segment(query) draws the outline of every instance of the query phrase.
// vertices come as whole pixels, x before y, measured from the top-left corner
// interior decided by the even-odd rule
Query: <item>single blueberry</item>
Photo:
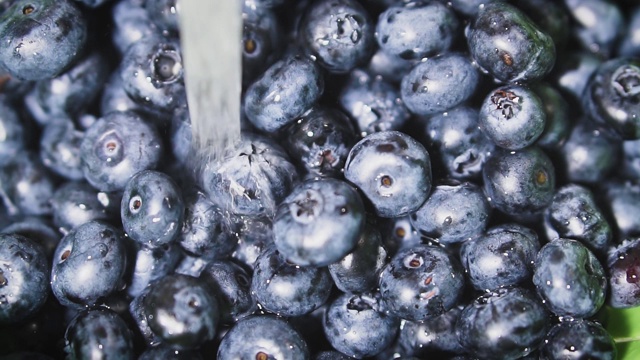
[[[456,332],[456,323],[459,318],[462,311],[462,306],[457,306],[439,316],[419,322],[409,321],[403,320],[400,329],[398,340],[400,346],[406,355],[419,357],[440,356],[444,356],[450,354],[460,354],[464,353],[462,346],[458,340]]]
[[[543,246],[536,257],[533,281],[538,293],[548,308],[558,316],[576,318],[588,318],[596,314],[605,301],[607,289],[607,279],[603,268],[601,264],[591,251],[577,240],[559,238],[552,241]]]
[[[232,253],[231,258],[246,266],[248,269],[253,269],[257,259],[264,249],[274,242],[274,237],[272,223],[270,219],[265,217],[237,216],[234,221],[238,225],[237,230],[237,244]]]
[[[621,168],[617,171],[625,178],[631,180],[640,178],[640,139],[638,140],[628,140],[623,142],[622,147],[622,151]]]
[[[84,132],[76,129],[75,125],[71,119],[65,118],[61,118],[44,126],[40,140],[40,157],[43,164],[54,173],[66,179],[79,181],[84,179],[80,149],[84,136]]]
[[[141,294],[148,285],[157,280],[173,273],[182,257],[182,253],[177,249],[178,245],[174,244],[159,246],[154,248],[150,248],[142,244],[135,242],[130,242],[132,248],[135,252],[133,262],[133,268],[127,282],[127,286],[126,290],[127,294],[133,298]]]
[[[466,31],[468,47],[472,57],[478,65],[496,79],[502,82],[522,82],[531,81],[542,78],[550,72],[556,60],[556,53],[555,46],[551,37],[540,29],[526,14],[513,5],[499,1],[484,4]]]
[[[624,29],[625,21],[624,16],[617,2],[608,0],[563,0],[566,10],[575,22],[572,28],[574,37],[581,44],[583,49],[589,50],[603,58],[607,58],[611,56],[620,37]]]
[[[233,324],[250,315],[257,309],[256,299],[251,295],[251,274],[240,265],[232,261],[222,260],[218,260],[210,263],[204,268],[200,276],[213,288],[220,308],[220,322],[227,324]]]
[[[122,0],[114,3],[111,9],[111,17],[112,21],[111,38],[113,43],[119,54],[124,54],[129,46],[140,39],[153,36],[159,32],[155,25],[151,20],[149,14],[144,6],[145,0]]]
[[[55,190],[50,200],[53,211],[53,222],[61,233],[66,234],[74,228],[92,220],[101,220],[114,222],[119,221],[119,216],[114,212],[107,194],[99,192],[85,182],[72,182],[71,181],[63,184]]]
[[[565,359],[569,360],[580,359],[586,357],[599,360],[615,360],[617,357],[617,352],[616,345],[613,338],[603,326],[597,322],[589,320],[576,320],[572,321],[563,321],[553,326],[548,332],[542,345],[539,349],[540,356],[538,360],[544,360]]]
[[[125,321],[116,313],[104,307],[96,309],[84,311],[75,316],[68,326],[65,335],[65,348],[68,358],[73,359],[81,359],[97,357],[101,359],[124,359],[135,359],[134,346],[134,336]]]
[[[24,236],[16,234],[0,234],[0,273],[0,324],[17,323],[36,314],[43,306],[49,295],[49,281],[50,267],[45,253],[38,243]]]
[[[408,74],[403,77],[400,88],[402,99],[407,107],[412,113],[420,115],[430,115],[446,111],[466,101],[474,94],[480,80],[480,74],[469,57],[459,53],[449,52],[417,63]]]
[[[379,281],[379,288],[386,311],[400,318],[413,321],[421,321],[441,315],[455,306],[461,298],[464,287],[464,271],[457,258],[448,253],[445,249],[436,246],[426,245],[416,245],[416,246],[398,251],[382,271]]]
[[[445,52],[450,48],[457,35],[459,22],[454,12],[443,3],[435,2],[412,1],[396,6],[391,6],[378,16],[375,35],[378,44],[382,50],[394,56],[404,59],[420,59]]]
[[[0,196],[8,213],[11,215],[23,214],[21,215],[50,215],[52,211],[50,200],[55,190],[56,180],[53,176],[43,164],[37,154],[30,151],[24,151],[17,154],[6,164],[0,167]]]
[[[242,78],[243,86],[248,86],[270,66],[280,58],[284,44],[283,33],[281,22],[276,12],[272,9],[263,5],[256,5],[254,0],[247,0],[243,2],[243,8],[242,71]]]
[[[388,219],[380,218],[377,219],[381,233],[383,245],[390,257],[394,256],[399,250],[417,245],[422,243],[422,237],[420,234],[411,223],[410,215],[404,217]]]
[[[308,180],[295,186],[287,197],[279,204],[273,224],[274,242],[278,250],[287,261],[303,266],[326,266],[341,259],[354,249],[362,233],[365,223],[365,208],[358,192],[349,184],[340,180],[328,178],[321,178]]]
[[[640,38],[634,35],[640,31],[640,7],[635,7],[630,9],[631,13],[626,24],[626,30],[622,34],[623,37],[619,43],[617,52],[618,56],[629,57],[636,57],[640,56]]]
[[[399,84],[404,76],[410,71],[413,65],[413,62],[398,58],[385,52],[381,49],[378,49],[371,58],[366,68],[368,72],[375,76],[379,76],[386,81],[393,84]]]
[[[21,235],[34,241],[40,245],[44,252],[48,263],[50,264],[54,252],[61,238],[60,232],[56,229],[49,216],[16,216],[10,218],[10,223],[1,229],[0,233]]]
[[[408,135],[397,131],[383,131],[368,135],[353,146],[347,159],[345,169],[345,178],[357,186],[372,204],[377,215],[381,217],[390,218],[404,216],[418,209],[428,197],[431,189],[431,166],[429,154],[421,143]]]
[[[148,14],[149,18],[157,27],[161,31],[174,34],[179,32],[179,16],[180,11],[179,0],[144,0],[144,6]]]
[[[124,229],[128,236],[137,242],[148,246],[152,248],[174,242],[181,229],[182,222],[184,215],[184,202],[180,188],[167,174],[152,170],[145,170],[135,174],[127,183],[123,194],[120,213]]]
[[[618,246],[610,250],[606,261],[609,284],[607,304],[614,308],[630,308],[640,305],[640,289],[637,284],[640,280],[640,238],[633,238],[624,241]]]
[[[19,111],[6,97],[0,98],[0,129],[2,129],[3,136],[0,139],[0,167],[10,162],[16,155],[24,150],[26,146],[27,140],[25,125],[18,112]]]
[[[572,123],[570,115],[570,105],[562,94],[554,87],[546,83],[535,83],[531,88],[536,94],[540,98],[546,118],[544,131],[536,141],[537,145],[545,149],[553,150],[557,149],[563,145],[569,136]]]
[[[590,78],[591,74],[595,72],[603,60],[596,55],[585,51],[571,51],[559,58],[550,76],[553,83],[559,90],[568,95],[568,100],[579,102]]]
[[[602,189],[604,195],[603,202],[603,208],[611,217],[611,225],[619,238],[640,236],[640,218],[636,216],[640,208],[640,185],[629,182],[609,181],[603,184]]]

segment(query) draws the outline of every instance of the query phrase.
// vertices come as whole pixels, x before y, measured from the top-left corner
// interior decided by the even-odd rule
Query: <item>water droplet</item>
[[[350,38],[353,43],[358,43],[361,38],[361,32],[358,30],[354,30],[351,34]]]

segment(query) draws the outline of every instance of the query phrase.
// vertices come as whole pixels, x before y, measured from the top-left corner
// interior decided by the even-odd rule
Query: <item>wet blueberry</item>
[[[448,354],[460,354],[464,352],[462,346],[458,340],[456,332],[456,323],[462,311],[462,307],[458,306],[438,316],[421,322],[405,321],[401,324],[398,339],[400,346],[404,351],[408,355],[419,357],[438,356]]]
[[[5,98],[1,98],[0,101],[0,127],[3,131],[4,135],[0,140],[0,166],[7,163],[20,152],[25,148],[27,136],[25,130],[25,125],[12,103]]]
[[[247,0],[243,2],[243,26],[242,79],[244,86],[248,86],[271,65],[278,60],[281,55],[283,44],[283,33],[281,23],[274,9],[261,5],[256,6],[255,2]]]
[[[52,196],[56,185],[56,180],[41,161],[37,154],[27,151],[16,154],[6,165],[0,167],[0,196],[8,213],[12,215],[22,214],[23,215],[49,215],[53,212],[49,200]]]
[[[227,324],[232,324],[252,314],[257,308],[256,300],[251,293],[251,274],[243,267],[232,261],[220,260],[209,263],[202,272],[200,276],[213,288],[220,308],[220,322]]]
[[[586,320],[575,320],[573,321],[563,321],[553,326],[546,335],[544,343],[539,349],[540,355],[539,360],[568,359],[566,360],[580,359],[586,357],[596,360],[613,360],[617,358],[617,352],[616,345],[613,338],[602,325],[594,321]]]
[[[640,220],[637,215],[640,210],[640,186],[630,182],[624,182],[610,181],[603,184],[602,190],[604,194],[604,199],[603,206],[611,217],[612,221],[611,225],[620,238],[640,236]]]
[[[97,358],[104,359],[135,359],[134,346],[134,336],[125,321],[116,313],[106,308],[99,308],[84,311],[77,315],[68,325],[65,335],[65,348],[68,358],[73,359]]]
[[[54,192],[50,201],[53,209],[53,221],[59,231],[65,234],[74,228],[92,220],[98,220],[111,221],[117,218],[114,212],[107,194],[99,192],[85,182],[74,182],[70,181],[63,184]]]
[[[624,15],[616,2],[605,0],[563,0],[568,13],[576,23],[572,28],[575,37],[583,48],[595,53],[604,58],[610,57],[614,50],[620,36],[624,29]]]
[[[73,122],[67,118],[61,118],[58,120],[52,121],[44,127],[40,140],[40,158],[45,166],[58,175],[70,180],[83,180],[84,176],[80,151],[81,143],[84,136],[84,132],[77,130]]]
[[[129,277],[126,290],[128,295],[135,297],[141,294],[148,285],[156,280],[173,273],[182,257],[182,253],[176,249],[178,245],[174,244],[151,248],[133,241],[131,246],[135,253],[135,257],[133,260],[133,268]]]
[[[637,284],[640,280],[640,238],[634,238],[625,241],[617,247],[612,249],[608,255],[607,262],[607,272],[609,275],[609,293],[607,299],[607,304],[615,308],[630,308],[640,305],[640,289]]]

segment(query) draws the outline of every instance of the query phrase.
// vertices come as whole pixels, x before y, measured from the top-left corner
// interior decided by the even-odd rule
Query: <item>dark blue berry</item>
[[[85,133],[76,129],[74,124],[70,119],[64,118],[60,118],[59,120],[50,122],[44,128],[40,140],[40,157],[44,165],[49,169],[58,175],[70,180],[83,180],[84,176],[80,151],[81,144]]]
[[[53,194],[50,201],[53,209],[53,222],[62,233],[66,234],[72,229],[85,223],[94,220],[113,221],[116,217],[107,194],[99,192],[85,182],[70,182],[60,185]]]
[[[572,321],[564,321],[555,325],[548,331],[543,344],[539,349],[539,360],[546,360],[563,359],[570,360],[586,358],[597,360],[615,360],[617,357],[617,352],[616,345],[613,338],[603,326],[595,321],[585,320],[576,320]]]
[[[241,266],[231,261],[221,260],[209,263],[202,272],[200,276],[213,288],[220,308],[220,322],[227,324],[232,324],[252,314],[257,308],[256,300],[251,293],[251,274]]]
[[[611,57],[619,38],[623,31],[625,22],[624,15],[616,2],[608,0],[563,0],[568,13],[572,18],[575,24],[572,28],[574,36],[583,48],[599,55],[604,58]]]
[[[408,321],[403,321],[401,325],[398,340],[400,346],[407,356],[425,357],[449,354],[459,354],[464,352],[462,346],[458,340],[456,332],[456,323],[462,311],[462,307],[455,307],[440,315],[420,322]]]
[[[640,281],[640,238],[635,238],[623,241],[620,245],[610,250],[607,260],[607,273],[609,277],[609,285],[607,301],[607,305],[616,308],[630,308],[640,305],[640,287],[637,286]]]
[[[43,164],[37,155],[29,151],[24,151],[17,154],[6,164],[0,167],[0,196],[8,213],[12,215],[22,214],[23,215],[50,215],[53,211],[49,200],[55,190],[56,180]]]
[[[84,311],[75,316],[69,324],[65,333],[65,350],[69,358],[76,359],[80,359],[96,357],[103,359],[135,359],[134,344],[134,336],[127,324],[117,313],[106,308],[99,308]]]

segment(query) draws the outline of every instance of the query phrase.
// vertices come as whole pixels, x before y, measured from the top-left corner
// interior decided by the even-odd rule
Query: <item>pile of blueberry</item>
[[[219,157],[211,158],[194,149],[186,97],[178,18],[180,0],[0,0],[0,358],[5,359],[396,359],[615,359],[616,344],[606,329],[606,308],[640,307],[640,3],[633,0],[440,0],[243,0],[242,140]]]

